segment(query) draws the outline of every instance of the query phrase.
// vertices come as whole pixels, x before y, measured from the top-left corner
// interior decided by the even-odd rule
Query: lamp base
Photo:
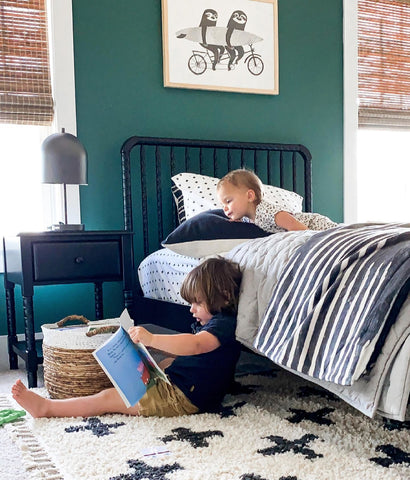
[[[54,224],[47,228],[49,229],[49,230],[57,232],[84,231],[84,224],[68,224],[60,223],[58,224]]]

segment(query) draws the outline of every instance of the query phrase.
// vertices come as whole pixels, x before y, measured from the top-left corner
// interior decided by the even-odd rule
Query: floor
[[[27,473],[22,465],[22,458],[20,452],[14,448],[13,443],[6,432],[0,426],[0,449],[1,453],[0,460],[0,480],[27,480]],[[237,375],[241,375],[269,370],[272,368],[272,363],[267,359],[251,353],[246,352],[242,352],[237,368]],[[19,377],[27,386],[27,378],[25,370],[20,369],[18,370],[6,370],[0,371],[0,393],[10,393],[11,387]],[[38,387],[44,387],[42,364],[38,371]]]
[[[22,464],[22,458],[20,452],[14,448],[14,444],[10,439],[7,433],[0,426],[0,448],[1,452],[0,463],[0,478],[6,480],[27,480],[27,473]],[[19,377],[27,386],[27,379],[25,371],[26,370],[20,369],[18,370],[10,370],[0,371],[0,393],[10,393],[11,387]],[[39,367],[39,373],[38,386],[42,388],[43,382],[42,367]]]
[[[10,393],[11,387],[15,382],[19,377],[27,385],[27,377],[25,372],[22,368],[18,370],[12,370],[0,371],[0,393]],[[43,381],[42,370],[43,369],[39,368],[39,373],[38,386],[41,387],[43,386]]]

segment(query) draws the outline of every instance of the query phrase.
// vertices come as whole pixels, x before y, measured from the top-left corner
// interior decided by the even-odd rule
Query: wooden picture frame
[[[275,95],[279,93],[278,52],[278,11],[277,0],[224,0],[223,2],[214,0],[162,0],[163,73],[165,87],[241,92],[260,94]]]

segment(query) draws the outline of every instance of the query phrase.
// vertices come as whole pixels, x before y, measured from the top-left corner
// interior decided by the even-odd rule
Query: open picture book
[[[140,343],[134,344],[124,326],[122,321],[121,325],[113,335],[92,353],[117,390],[127,407],[134,406],[143,396],[149,388],[153,385],[156,378],[160,378],[166,382],[170,383],[167,377],[157,364],[154,359],[143,344]]]

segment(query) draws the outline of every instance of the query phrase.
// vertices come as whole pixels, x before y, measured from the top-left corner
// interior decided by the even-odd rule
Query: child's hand
[[[128,332],[131,338],[134,343],[139,343],[139,342],[143,343],[147,347],[151,346],[153,335],[148,331],[145,328],[137,326],[134,326],[129,328]]]

